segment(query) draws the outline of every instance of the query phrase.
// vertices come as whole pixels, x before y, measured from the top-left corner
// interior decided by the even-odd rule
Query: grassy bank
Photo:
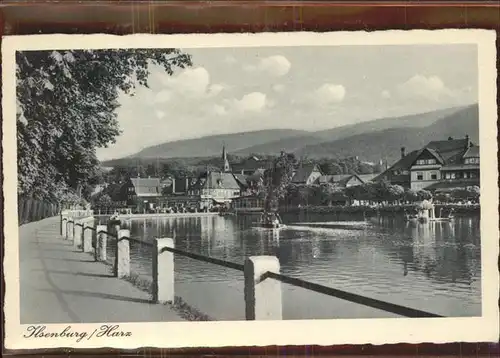
[[[173,303],[168,303],[166,304],[179,314],[179,316],[189,321],[216,321],[213,318],[201,312],[195,308],[191,306],[180,297],[176,295]],[[138,275],[134,273],[132,273],[124,279],[140,289],[152,295],[152,281]]]

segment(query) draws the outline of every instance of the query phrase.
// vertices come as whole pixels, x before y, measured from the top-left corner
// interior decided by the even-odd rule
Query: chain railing
[[[114,227],[116,232],[109,231],[107,225],[98,225],[94,227],[94,219],[89,217],[76,220],[67,217],[61,220],[66,220],[66,228],[63,232],[63,237],[72,238],[75,243],[83,243],[82,247],[84,252],[94,252],[96,261],[107,261],[107,245],[108,237],[113,238],[116,245],[116,254],[114,258],[114,277],[123,278],[130,277],[130,242],[148,246],[152,248],[152,294],[154,302],[174,302],[174,255],[178,255],[199,261],[216,265],[236,270],[244,273],[246,320],[267,319],[282,319],[281,283],[290,285],[353,303],[405,317],[416,318],[422,318],[443,317],[437,314],[380,300],[322,285],[286,275],[280,273],[279,260],[274,256],[255,256],[247,258],[244,264],[236,263],[174,248],[174,240],[170,238],[158,238],[151,242],[132,238],[129,230],[121,229],[118,225]],[[96,237],[95,244],[92,244],[92,235],[95,231]],[[63,228],[65,221],[61,221]],[[86,232],[92,233],[86,236]]]

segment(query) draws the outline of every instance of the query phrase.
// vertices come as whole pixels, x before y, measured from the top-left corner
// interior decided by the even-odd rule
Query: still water
[[[246,257],[254,255],[276,255],[280,261],[281,273],[350,292],[446,316],[481,316],[480,217],[462,217],[451,223],[409,224],[397,218],[358,220],[325,214],[283,216],[286,228],[276,231],[256,227],[257,216],[222,217],[218,216],[202,217],[135,219],[125,222],[123,226],[131,230],[131,236],[149,242],[155,237],[174,237],[176,248],[242,264]],[[175,255],[175,292],[192,306],[218,320],[244,320],[243,273]],[[359,318],[397,317],[390,314],[282,283],[284,319]],[[133,272],[151,278],[151,248],[145,245],[131,243],[131,264]]]

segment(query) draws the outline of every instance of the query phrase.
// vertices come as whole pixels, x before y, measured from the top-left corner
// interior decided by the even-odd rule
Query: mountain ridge
[[[393,151],[396,146],[389,143],[395,138],[407,140],[409,150],[411,146],[420,144],[426,136],[434,138],[447,132],[456,136],[465,131],[471,131],[470,136],[479,130],[474,131],[474,126],[478,127],[478,104],[466,106],[455,107],[396,117],[387,117],[320,131],[313,131],[290,129],[268,129],[255,131],[220,134],[168,142],[148,147],[125,158],[186,158],[220,156],[223,143],[228,153],[241,156],[253,154],[262,155],[276,155],[282,151],[293,152],[300,156],[319,157],[359,156],[364,160],[373,160],[379,150],[384,156],[386,151]],[[377,138],[386,144],[378,145],[369,137]],[[351,144],[357,142],[366,149],[360,151],[358,147]],[[412,140],[412,133],[415,138],[422,138],[417,140]],[[427,128],[432,127],[434,132],[430,132]],[[371,150],[365,146],[374,145]],[[387,153],[388,158],[394,156]],[[349,155],[348,150],[353,151]]]

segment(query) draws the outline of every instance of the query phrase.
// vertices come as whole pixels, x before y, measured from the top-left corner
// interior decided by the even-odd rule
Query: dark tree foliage
[[[262,189],[265,194],[264,211],[270,211],[279,204],[277,203],[284,198],[287,192],[287,187],[290,185],[291,181],[297,161],[293,153],[282,153],[274,162],[272,168],[265,171],[262,185]]]
[[[96,148],[105,147],[112,143],[120,132],[116,112],[120,91],[131,95],[136,85],[148,86],[149,64],[161,65],[170,76],[176,68],[183,68],[191,65],[191,57],[175,49],[131,49],[129,50],[72,50],[50,51],[25,51],[16,53],[17,100],[18,186],[19,194],[47,200],[60,200],[65,192],[79,193],[90,178],[97,175],[98,161],[96,157]]]

